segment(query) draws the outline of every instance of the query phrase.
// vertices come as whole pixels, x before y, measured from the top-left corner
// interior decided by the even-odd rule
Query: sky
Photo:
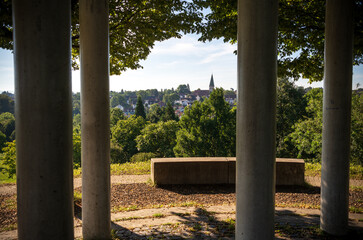
[[[132,70],[128,70],[117,76],[110,76],[110,90],[115,91],[127,90],[166,89],[176,88],[181,84],[189,84],[191,90],[202,89],[208,89],[211,76],[213,74],[215,86],[227,89],[237,89],[237,56],[233,53],[237,46],[225,43],[221,40],[214,40],[210,42],[203,43],[198,41],[198,35],[186,35],[179,39],[172,39],[165,41],[156,43],[147,59],[140,62],[144,69]],[[0,49],[0,92],[7,91],[14,93],[14,75],[13,56],[11,51]],[[352,89],[356,89],[357,82],[363,88],[363,65],[353,68],[353,80]],[[80,71],[72,71],[72,92],[80,92]],[[306,79],[301,79],[294,83],[299,86],[310,87],[322,87],[322,82],[308,84]]]

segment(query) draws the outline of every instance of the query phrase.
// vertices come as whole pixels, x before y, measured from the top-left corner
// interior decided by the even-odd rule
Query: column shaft
[[[352,81],[352,54],[353,50],[352,11],[353,1],[339,0],[327,1],[326,12],[325,51],[325,71],[323,105],[323,135],[322,158],[321,197],[321,217],[320,221],[321,229],[331,234],[338,235],[346,234],[348,224],[349,184],[349,170],[350,136],[351,103]]]
[[[240,0],[238,7],[238,96],[237,119],[237,180],[236,184],[237,202],[236,225],[236,239],[274,239],[274,211],[275,177],[275,126],[276,104],[277,40],[277,26],[278,0],[257,1],[253,0]]]
[[[81,80],[81,117],[82,159],[82,201],[83,239],[110,239],[110,124],[109,93],[108,26],[108,0],[80,0],[80,28]]]
[[[71,104],[71,79],[70,10],[70,0],[60,1],[38,0],[40,1],[13,0],[14,49],[16,112],[17,175],[18,239],[73,239],[73,189],[72,166],[72,127]]]

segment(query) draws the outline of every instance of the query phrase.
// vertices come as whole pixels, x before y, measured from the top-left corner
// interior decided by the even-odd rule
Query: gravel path
[[[319,176],[305,176],[305,181],[311,185],[314,186],[320,187],[321,183],[321,177]],[[363,187],[363,180],[350,179],[350,186],[361,187]]]
[[[146,175],[115,175],[111,176],[111,183],[114,184],[126,184],[141,183],[145,183],[150,177],[150,175],[148,174]],[[82,178],[75,178],[74,181],[74,188],[78,188],[81,187],[82,183]]]
[[[111,183],[114,184],[126,184],[141,183],[145,183],[150,177],[149,173],[148,175],[117,175],[111,176]],[[16,194],[16,184],[7,184],[5,185],[1,185],[0,188],[0,195],[11,195]],[[74,178],[74,188],[78,188],[82,186],[82,178]]]
[[[111,183],[114,184],[124,184],[143,183],[147,182],[150,177],[149,173],[146,175],[115,175],[111,176]],[[14,184],[9,184],[5,185],[1,185],[0,188],[0,195],[9,195],[16,194],[16,185]],[[317,177],[305,176],[305,181],[311,185],[314,186],[320,187],[321,181],[321,179],[318,175]],[[350,182],[350,186],[358,186],[363,187],[363,180],[357,180],[351,179]],[[81,187],[82,183],[82,178],[75,178],[74,181],[74,188],[77,188]]]

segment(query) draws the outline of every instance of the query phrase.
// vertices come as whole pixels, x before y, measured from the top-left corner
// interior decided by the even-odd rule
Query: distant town
[[[159,90],[155,89],[128,91],[121,90],[120,92],[110,91],[110,108],[118,108],[122,110],[126,116],[129,116],[135,114],[136,105],[138,96],[140,96],[143,102],[146,112],[154,105],[158,105],[162,108],[166,106],[168,102],[172,105],[175,111],[175,115],[180,118],[184,113],[185,108],[191,105],[196,101],[204,101],[204,99],[209,98],[210,94],[215,88],[214,78],[212,73],[209,82],[209,87],[206,81],[206,89],[198,89],[191,92],[189,84],[181,84],[175,89],[163,89]],[[224,98],[231,108],[236,105],[237,99],[237,90],[231,89],[228,90],[224,89]],[[73,112],[73,116],[80,113],[81,104],[80,101],[80,93],[78,92],[72,94]],[[15,95],[12,93],[4,91],[1,95],[6,95],[15,101]],[[357,84],[357,89],[352,91],[359,93],[363,91]],[[303,88],[305,93],[312,89],[311,87],[306,88],[300,87],[298,88]]]
[[[192,105],[194,101],[204,101],[202,100],[209,97],[210,93],[215,89],[213,73],[209,82],[209,88],[205,90],[199,89],[190,92],[190,88],[189,84],[185,84],[179,85],[177,89],[166,89],[159,91],[155,89],[148,90],[132,91],[110,92],[110,102],[112,108],[116,107],[120,109],[127,115],[133,115],[135,112],[137,97],[140,95],[143,101],[146,111],[152,104],[157,104],[161,107],[165,107],[165,106],[169,101],[175,109],[175,113],[179,118],[183,115],[185,107]],[[225,100],[229,103],[232,108],[236,101],[236,90],[230,89],[232,90],[225,90]]]

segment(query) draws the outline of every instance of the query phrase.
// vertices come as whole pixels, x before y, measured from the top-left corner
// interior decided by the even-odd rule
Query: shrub
[[[7,146],[3,148],[3,153],[1,161],[1,166],[6,166],[0,168],[0,171],[8,175],[9,178],[12,178],[16,173],[16,144],[15,139],[13,142],[9,142],[5,145]]]
[[[147,153],[141,152],[136,154],[131,157],[130,162],[136,163],[134,162],[143,162],[148,161],[152,158],[155,158],[156,156],[156,154],[152,153]]]
[[[111,163],[124,163],[128,161],[128,158],[127,153],[124,152],[122,148],[118,145],[112,142],[111,141],[110,152],[110,159]]]

